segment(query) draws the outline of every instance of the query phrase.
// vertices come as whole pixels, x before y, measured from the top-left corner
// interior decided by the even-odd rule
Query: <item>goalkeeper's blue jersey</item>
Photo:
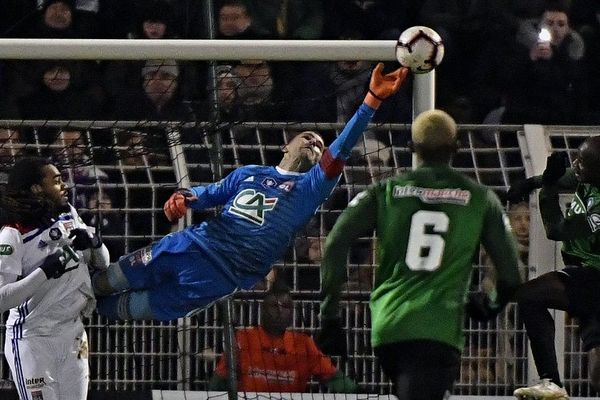
[[[304,227],[322,203],[330,194],[339,180],[341,169],[335,170],[335,175],[331,176],[332,169],[328,170],[327,159],[334,162],[346,160],[359,137],[372,117],[374,110],[363,104],[338,137],[326,151],[321,161],[305,173],[284,171],[278,167],[256,165],[240,167],[218,183],[191,188],[199,198],[189,206],[197,210],[224,204],[222,212],[214,219],[186,228],[183,233],[202,248],[242,289],[250,288],[267,274],[273,265],[283,254],[299,230]]]

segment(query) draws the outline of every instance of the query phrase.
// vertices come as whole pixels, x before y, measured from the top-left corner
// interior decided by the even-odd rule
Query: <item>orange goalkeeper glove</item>
[[[174,222],[184,216],[187,210],[187,207],[190,202],[197,200],[197,196],[195,196],[191,190],[187,189],[179,189],[174,193],[170,197],[165,203],[163,208],[165,215],[170,222]]]
[[[383,63],[378,63],[374,69],[371,78],[369,86],[369,91],[365,99],[365,103],[374,109],[378,108],[382,101],[396,93],[398,91],[408,74],[409,70],[404,67],[399,68],[392,72],[384,75],[382,72],[384,67]]]

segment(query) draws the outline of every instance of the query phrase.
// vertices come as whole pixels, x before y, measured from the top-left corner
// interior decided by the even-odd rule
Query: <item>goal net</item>
[[[282,156],[281,149],[295,134],[304,130],[318,131],[330,144],[363,99],[374,60],[388,61],[388,68],[394,68],[394,42],[278,42],[276,48],[264,42],[150,41],[136,47],[125,41],[89,41],[83,46],[73,41],[53,41],[39,46],[29,41],[0,41],[2,57],[33,59],[4,62],[11,74],[26,81],[34,78],[36,58],[93,61],[112,86],[100,86],[109,102],[88,117],[6,119],[0,122],[0,165],[4,175],[15,159],[27,153],[51,157],[64,172],[73,203],[88,224],[100,227],[113,260],[186,226],[210,218],[216,210],[190,214],[177,225],[169,224],[162,212],[163,203],[176,188],[210,184],[244,164],[277,165]],[[223,325],[225,311],[215,305],[193,317],[167,323],[149,321],[111,323],[96,315],[86,321],[90,345],[91,391],[183,390],[207,391],[220,355],[237,349],[223,347],[225,332],[259,324],[265,284],[232,297],[232,321]],[[320,296],[320,259],[325,237],[351,198],[371,184],[412,168],[412,158],[407,144],[414,105],[433,95],[423,92],[423,82],[410,81],[399,95],[385,104],[355,148],[338,186],[274,267],[278,277],[291,287],[294,300],[292,329],[312,336],[318,331]],[[532,379],[524,329],[513,304],[494,321],[484,324],[466,321],[467,344],[454,395],[505,396]],[[382,373],[370,345],[370,322],[368,298],[373,281],[376,236],[367,236],[353,244],[344,288],[343,319],[348,355],[332,359],[335,365],[358,384],[359,392],[389,395],[391,385]],[[452,166],[500,193],[527,173],[519,137],[524,127],[459,125],[462,146]],[[142,117],[135,113],[142,103],[130,103],[131,92],[151,97],[145,72],[153,79],[174,80],[179,103],[174,112]],[[580,389],[571,394],[589,395],[582,364],[573,365],[565,381]],[[483,252],[475,262],[474,291],[490,269]],[[306,386],[305,393],[321,393],[325,388],[314,379]],[[10,380],[6,363],[0,365],[0,378]],[[158,76],[173,71],[175,59],[177,71],[170,77]],[[527,260],[523,258],[522,273],[527,275]],[[19,54],[15,54],[12,45],[19,44]],[[126,111],[138,117],[127,119]]]

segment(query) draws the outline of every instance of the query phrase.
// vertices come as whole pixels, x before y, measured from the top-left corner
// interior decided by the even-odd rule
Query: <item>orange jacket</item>
[[[236,335],[238,346],[238,390],[242,391],[263,392],[304,392],[312,375],[321,381],[326,381],[334,375],[337,371],[331,360],[318,349],[312,338],[305,334],[291,331],[286,331],[282,337],[274,337],[270,335],[261,327],[253,327],[237,330]],[[221,357],[214,373],[223,378],[227,378],[227,369],[225,357]]]

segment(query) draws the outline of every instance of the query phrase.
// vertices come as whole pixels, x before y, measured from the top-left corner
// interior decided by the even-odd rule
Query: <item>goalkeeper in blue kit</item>
[[[223,204],[222,212],[213,219],[166,236],[154,244],[124,256],[105,271],[94,275],[92,282],[98,301],[98,313],[112,319],[145,319],[170,320],[189,315],[240,289],[249,289],[264,278],[285,251],[297,232],[304,226],[335,187],[352,149],[382,101],[397,92],[409,72],[405,67],[383,75],[383,64],[379,63],[374,69],[364,101],[334,142],[326,150],[321,135],[311,131],[302,132],[283,147],[283,158],[277,167],[251,165],[238,168],[221,181],[204,187],[200,186],[176,191],[165,204],[164,211],[169,220],[174,221],[184,216],[188,208],[201,210]]]

